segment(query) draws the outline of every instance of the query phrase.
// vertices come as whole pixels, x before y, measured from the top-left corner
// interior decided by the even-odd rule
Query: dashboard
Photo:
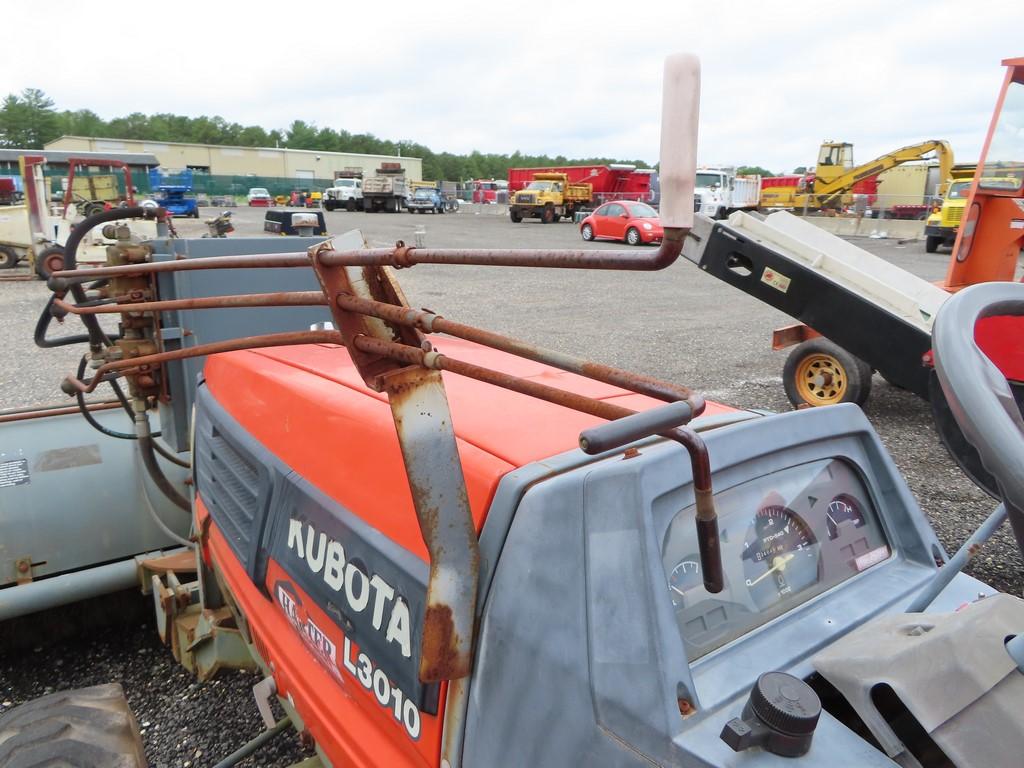
[[[791,467],[738,484],[716,494],[725,585],[719,594],[708,593],[703,586],[694,521],[695,507],[687,507],[674,516],[668,527],[662,547],[662,559],[681,637],[691,662],[844,581],[890,558],[892,551],[866,487],[852,465],[840,459],[828,458]]]

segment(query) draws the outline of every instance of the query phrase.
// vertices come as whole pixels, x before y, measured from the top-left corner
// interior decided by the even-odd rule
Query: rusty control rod
[[[60,387],[68,394],[73,394],[76,390],[88,394],[104,381],[107,374],[122,374],[128,370],[160,364],[170,361],[240,350],[304,344],[344,344],[338,331],[305,331],[270,334],[232,339],[130,358],[108,362],[98,367],[94,375],[87,383],[73,376],[66,377]]]
[[[205,309],[286,306],[311,306],[324,305],[328,302],[322,291],[302,291],[259,294],[216,296],[187,299],[151,301],[134,301],[124,296],[114,297],[115,303],[99,305],[83,306],[68,303],[59,298],[54,300],[54,305],[60,309],[73,314],[110,314],[156,312]]]

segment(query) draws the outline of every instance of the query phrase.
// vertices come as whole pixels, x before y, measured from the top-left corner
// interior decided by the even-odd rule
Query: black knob
[[[752,689],[741,716],[730,721],[724,728],[721,737],[735,752],[758,746],[780,756],[797,757],[808,753],[821,710],[820,699],[810,686],[798,678],[783,672],[772,671],[761,675]]]

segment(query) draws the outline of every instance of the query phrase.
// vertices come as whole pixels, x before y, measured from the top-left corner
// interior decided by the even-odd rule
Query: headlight
[[[652,224],[648,223],[649,222],[644,222],[642,227],[646,230],[652,230],[653,228]]]

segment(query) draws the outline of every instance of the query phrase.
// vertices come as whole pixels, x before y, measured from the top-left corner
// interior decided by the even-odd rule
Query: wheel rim
[[[49,274],[62,270],[64,266],[64,255],[59,253],[51,253],[43,259],[43,269]]]
[[[629,244],[634,245],[639,241],[639,233],[634,230],[630,230],[627,236],[627,240]]]
[[[585,240],[591,240],[593,235],[591,226],[588,225],[583,227],[583,236]]]
[[[848,381],[845,369],[835,357],[825,354],[812,354],[800,361],[795,374],[797,391],[803,401],[813,405],[830,405],[842,402],[848,388]]]

